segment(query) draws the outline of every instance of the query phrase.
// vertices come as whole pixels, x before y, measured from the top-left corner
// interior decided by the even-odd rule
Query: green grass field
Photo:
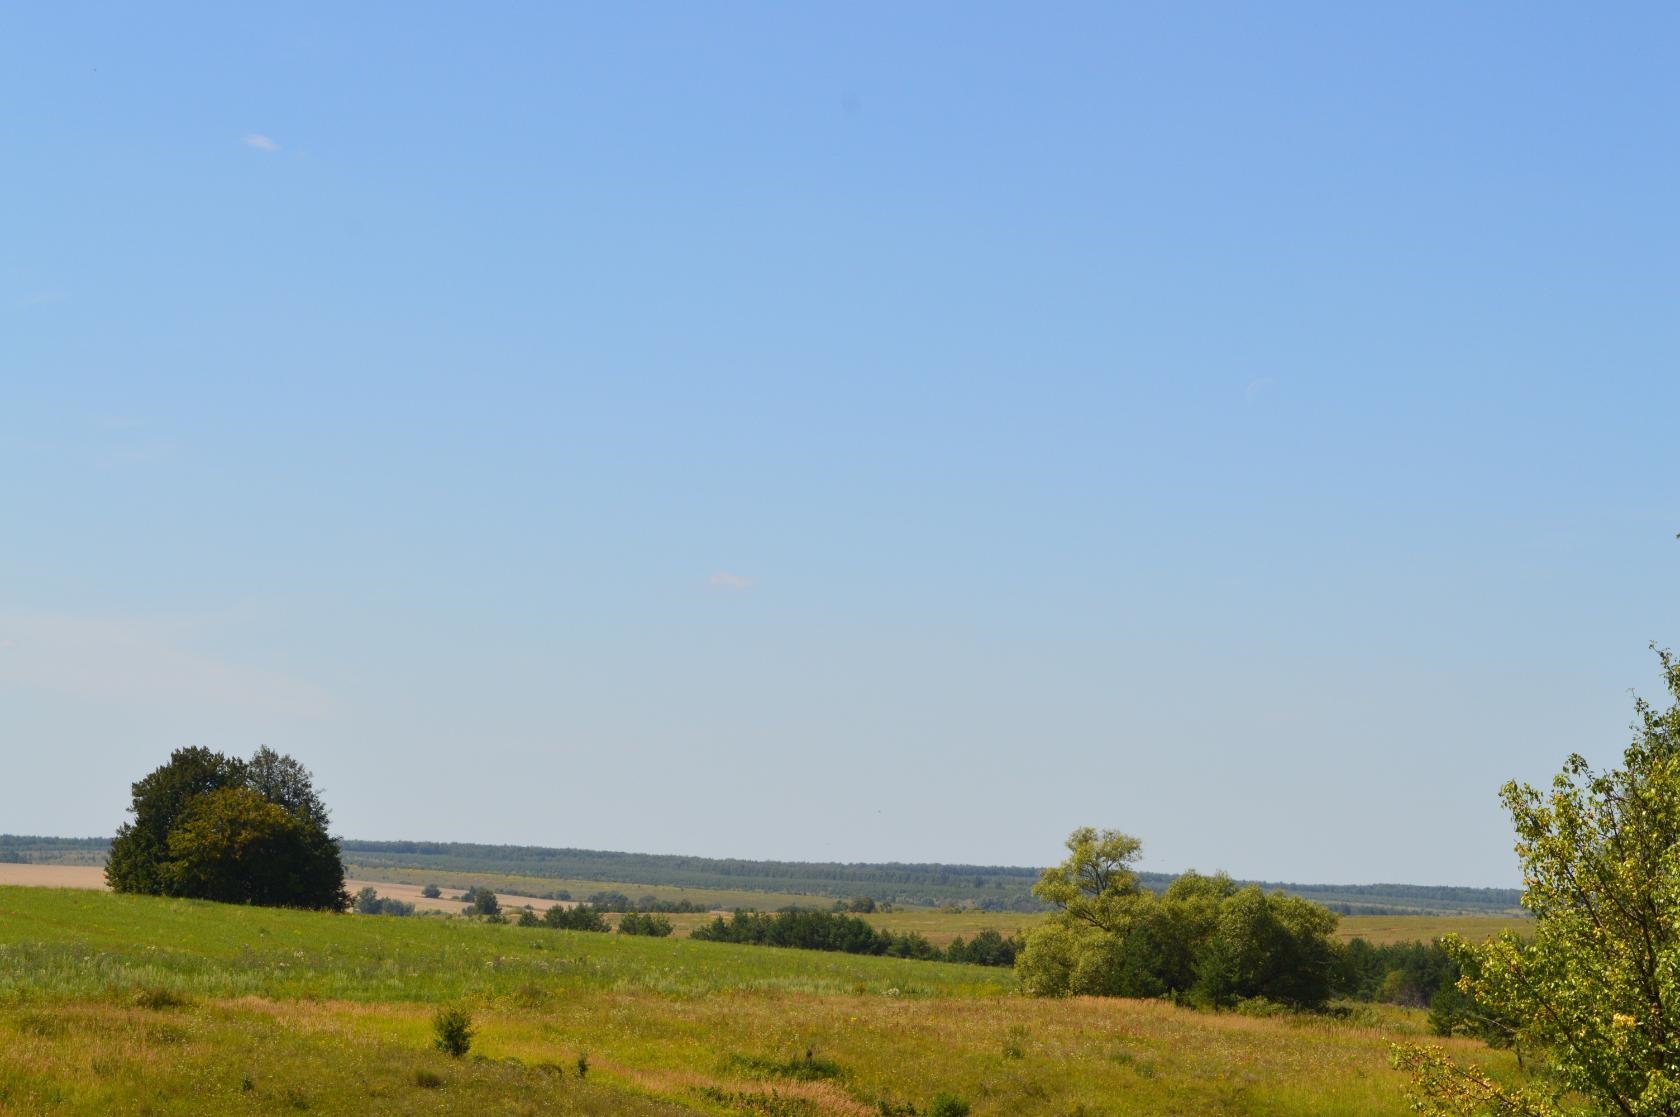
[[[1398,1115],[1406,1112],[1403,1077],[1387,1067],[1388,1043],[1422,1034],[1420,1013],[1361,1007],[1346,1018],[1216,1016],[1147,1001],[1020,998],[1007,970],[776,949],[482,925],[458,919],[334,916],[65,890],[0,887],[0,1113],[658,1113],[869,1114],[882,1102],[921,1109],[941,1091],[966,1098],[976,1114],[1123,1114]],[[430,1048],[430,1016],[443,1002],[467,1005],[480,1025],[473,1058],[454,1060]],[[1456,1053],[1512,1074],[1508,1057],[1455,1041]]]
[[[1532,924],[1527,916],[1479,915],[1359,915],[1340,917],[1336,936],[1343,940],[1359,937],[1376,944],[1418,941],[1429,942],[1452,933],[1472,942],[1483,942],[1506,930],[1522,933]]]

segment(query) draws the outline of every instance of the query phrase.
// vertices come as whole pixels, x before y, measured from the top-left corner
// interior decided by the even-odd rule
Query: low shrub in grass
[[[785,1059],[737,1054],[729,1056],[724,1063],[724,1072],[749,1077],[771,1077],[802,1081],[818,1081],[840,1078],[843,1072],[840,1064],[831,1059],[815,1056],[814,1051],[808,1048],[802,1056],[793,1056]]]
[[[188,999],[173,991],[162,987],[146,987],[139,990],[134,994],[133,1001],[136,1007],[156,1011],[183,1007],[189,1003]]]
[[[471,1015],[462,1007],[445,1007],[439,1009],[433,1019],[434,1047],[455,1058],[463,1057],[469,1051],[474,1034]]]

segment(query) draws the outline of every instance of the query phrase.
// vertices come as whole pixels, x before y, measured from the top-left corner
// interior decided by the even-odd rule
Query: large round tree
[[[349,904],[339,844],[328,832],[328,814],[313,787],[309,772],[299,763],[264,746],[248,761],[200,748],[177,749],[168,762],[133,785],[132,820],[119,827],[107,863],[106,878],[113,890],[276,906],[342,910]]]

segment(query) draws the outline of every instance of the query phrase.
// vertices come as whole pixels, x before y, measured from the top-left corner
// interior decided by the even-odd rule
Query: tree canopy
[[[1541,1056],[1540,1081],[1520,1089],[1508,1088],[1430,1048],[1401,1048],[1396,1059],[1415,1073],[1420,1111],[1438,1116],[1482,1113],[1529,1117],[1585,1112],[1633,1117],[1674,1117],[1680,1113],[1680,666],[1667,651],[1658,653],[1666,687],[1676,701],[1665,710],[1637,700],[1633,740],[1623,752],[1623,767],[1595,774],[1579,754],[1569,757],[1547,791],[1510,781],[1500,794],[1513,820],[1525,888],[1522,904],[1536,917],[1533,931],[1524,937],[1509,933],[1480,947],[1453,939],[1448,944],[1465,968],[1458,988],[1486,1015],[1509,1022],[1516,1044]]]
[[[1319,904],[1252,885],[1240,888],[1225,874],[1207,876],[1191,872],[1179,878],[1159,897],[1143,888],[1133,868],[1142,844],[1123,832],[1082,827],[1067,838],[1068,859],[1044,871],[1033,892],[1061,910],[1031,933],[1016,963],[1024,991],[1038,995],[1084,994],[1141,997],[1169,996],[1217,1006],[1256,997],[1304,1007],[1321,1006],[1331,992],[1338,953],[1330,937],[1338,918]]]
[[[314,788],[309,772],[297,761],[264,746],[248,761],[202,748],[176,749],[169,761],[133,785],[132,820],[119,827],[105,869],[112,890],[265,905],[342,910],[349,904],[338,843],[327,831],[329,815]]]

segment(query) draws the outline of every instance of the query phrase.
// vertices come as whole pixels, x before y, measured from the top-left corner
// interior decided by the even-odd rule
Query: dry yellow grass
[[[1396,916],[1343,916],[1339,922],[1337,934],[1343,941],[1359,936],[1377,945],[1409,941],[1430,942],[1452,932],[1471,942],[1484,941],[1505,930],[1514,930],[1520,933],[1531,923],[1527,917],[1515,915],[1400,915]]]
[[[462,920],[362,918],[54,889],[12,888],[0,895],[0,1113],[130,1113],[318,1112],[741,1113],[851,1117],[883,1100],[902,1113],[944,1092],[968,1099],[975,1117],[1044,1113],[1168,1117],[1219,1113],[1260,1117],[1377,1117],[1406,1114],[1405,1077],[1387,1066],[1389,1043],[1423,1037],[1424,1013],[1387,1006],[1353,1006],[1345,1016],[1250,1016],[1196,1012],[1159,1002],[1018,997],[1009,972],[931,962],[498,926]],[[452,1060],[431,1049],[431,1015],[440,1002],[468,1006],[478,1030],[469,1060]],[[1509,1055],[1452,1040],[1446,1046],[1503,1077],[1518,1073]]]
[[[0,885],[11,885],[89,889],[105,889],[104,868],[99,866],[74,866],[50,864],[26,864],[0,863]]]

